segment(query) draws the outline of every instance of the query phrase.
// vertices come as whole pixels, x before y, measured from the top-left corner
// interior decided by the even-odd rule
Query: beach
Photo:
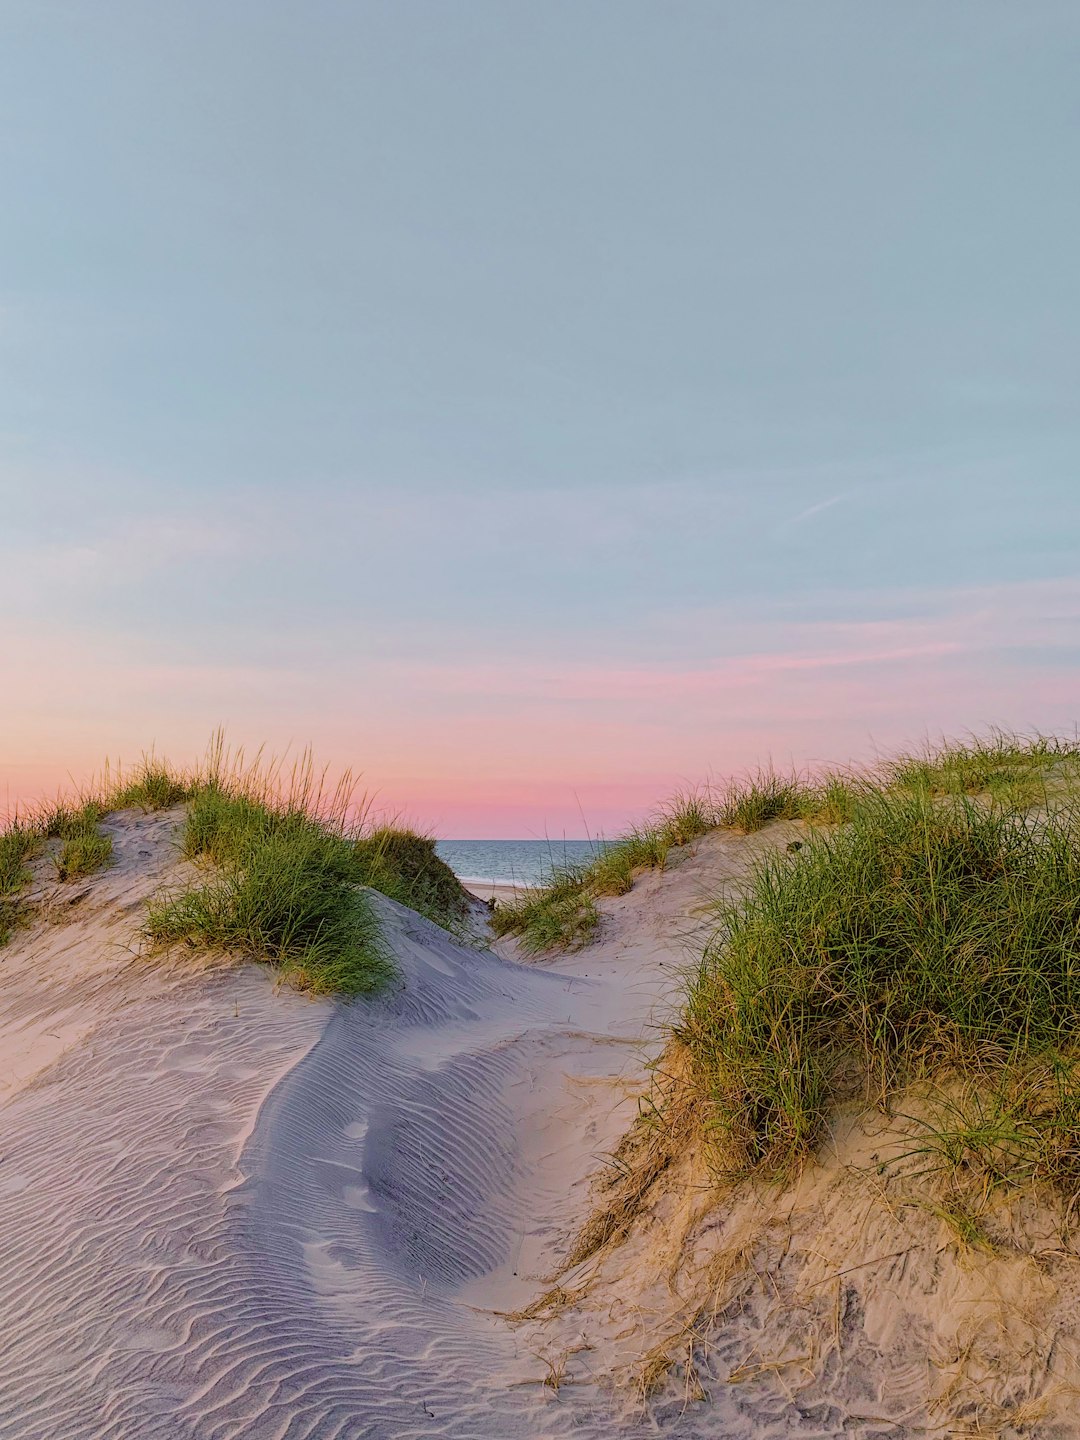
[[[521,897],[528,887],[512,884],[488,882],[481,880],[464,879],[462,882],[469,893],[485,903],[491,902],[509,904]]]
[[[1080,1440],[1080,189],[1080,5],[1065,3],[504,3],[0,2],[0,359],[0,1440]]]
[[[590,892],[489,889],[469,899],[425,838],[396,828],[350,834],[316,811],[305,817],[295,795],[310,795],[307,770],[291,800],[241,781],[148,769],[125,788],[5,833],[25,856],[0,957],[0,1433],[15,1440],[777,1440],[962,1431],[970,1416],[1001,1437],[1033,1433],[1072,1440],[1071,1396],[1080,1388],[1067,1074],[1036,1055],[1019,1075],[1018,1109],[988,1111],[1009,1075],[900,1072],[886,1101],[860,1087],[824,1095],[820,1130],[781,1130],[799,1075],[815,1076],[778,1028],[805,998],[822,994],[812,948],[809,985],[783,958],[815,943],[826,914],[854,919],[866,937],[861,896],[845,886],[845,855],[865,878],[884,854],[891,887],[899,854],[918,880],[928,847],[957,875],[962,919],[987,911],[1018,934],[1008,905],[1027,902],[1015,876],[1046,862],[1046,911],[1015,911],[1048,948],[1037,994],[1057,982],[1074,1004],[1051,929],[1063,916],[1061,857],[1075,853],[1075,743],[998,739],[984,746],[898,759],[870,791],[868,779],[818,783],[764,773],[721,794],[708,810],[700,793],[662,811],[574,882]],[[329,866],[372,877],[316,893],[357,970],[217,941],[235,901],[291,928]],[[726,992],[716,1034],[701,1028],[717,966],[750,944],[752,985],[742,1017]],[[723,1075],[736,1100],[726,1116],[699,1076],[775,1002],[760,1050],[741,1050]],[[763,970],[770,907],[779,896],[804,897],[812,920],[778,926],[778,959]],[[942,788],[1006,774],[1008,790],[949,796]],[[919,892],[885,887],[874,912],[895,901],[899,918]],[[957,967],[974,942],[965,932],[945,984],[971,992]],[[1019,983],[1013,970],[988,1008],[993,1020]],[[755,1120],[772,1148],[750,1169]],[[403,893],[446,916],[443,925],[394,897]],[[827,1012],[821,1044],[830,1045],[842,1012]],[[272,859],[273,886],[245,888]],[[173,944],[153,942],[153,924],[171,923]]]
[[[183,813],[119,814],[104,822],[117,852],[113,868],[71,890],[40,868],[33,892],[41,918],[3,951],[5,982],[0,998],[4,1136],[0,1230],[9,1276],[0,1305],[9,1342],[0,1358],[0,1429],[14,1440],[88,1436],[107,1414],[111,1433],[127,1437],[280,1434],[376,1437],[606,1435],[616,1413],[627,1437],[643,1432],[624,1401],[593,1389],[569,1407],[546,1385],[548,1341],[500,1317],[530,1307],[587,1209],[594,1170],[632,1121],[661,1024],[670,1012],[706,874],[693,867],[645,882],[613,921],[609,940],[578,958],[538,966],[461,943],[388,899],[378,905],[402,978],[388,997],[345,1007],[276,987],[265,968],[179,957],[169,964],[140,959],[136,919],[147,895],[184,877],[174,844]]]

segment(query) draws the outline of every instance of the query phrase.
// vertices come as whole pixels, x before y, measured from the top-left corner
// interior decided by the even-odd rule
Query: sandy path
[[[343,1006],[274,991],[268,973],[254,966],[193,972],[132,961],[131,944],[145,895],[170,874],[172,817],[112,822],[121,862],[71,907],[60,895],[48,924],[17,938],[0,958],[0,1056],[22,1059],[0,1107],[0,1248],[6,1267],[0,1299],[0,1435],[16,1440],[80,1437],[273,1437],[277,1440],[344,1438],[611,1436],[612,1400],[585,1387],[553,1394],[535,1340],[490,1313],[529,1302],[588,1207],[588,1178],[625,1129],[692,933],[718,877],[746,863],[738,849],[712,838],[665,876],[646,876],[629,896],[610,903],[601,942],[555,966],[529,966],[463,946],[411,913],[377,896],[404,983],[377,1003]],[[676,1412],[662,1428],[673,1436],[759,1434],[711,1409],[709,1430]],[[655,1433],[641,1418],[620,1423],[619,1435]]]

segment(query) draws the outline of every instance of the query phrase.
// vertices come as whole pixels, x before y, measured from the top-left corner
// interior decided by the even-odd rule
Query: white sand
[[[703,903],[723,876],[738,877],[758,842],[711,837],[666,874],[645,876],[630,895],[609,903],[600,942],[555,964],[527,966],[466,946],[381,896],[376,901],[402,973],[402,985],[377,1001],[343,1005],[277,990],[261,967],[143,962],[132,954],[145,895],[176,870],[169,839],[177,816],[111,820],[121,864],[80,887],[60,887],[47,919],[0,951],[0,1256],[0,1435],[4,1440],[167,1437],[171,1440],[282,1440],[559,1437],[778,1437],[923,1433],[857,1418],[873,1408],[841,1364],[803,1405],[791,1372],[765,1370],[746,1386],[722,1382],[774,1333],[800,1340],[790,1306],[770,1322],[748,1301],[734,1325],[718,1317],[707,1405],[667,1392],[648,1412],[628,1411],[628,1395],[589,1383],[640,1357],[676,1312],[671,1275],[691,1294],[713,1255],[755,1240],[747,1206],[718,1221],[690,1167],[627,1244],[600,1258],[589,1298],[544,1324],[511,1325],[493,1313],[529,1304],[590,1207],[590,1179],[631,1121],[683,965],[701,939]],[[866,1344],[868,1387],[881,1389],[891,1302],[879,1298],[877,1310],[841,1317],[852,1356]],[[569,1382],[556,1392],[543,1378],[561,1372]],[[839,1268],[832,1240],[819,1264]]]
[[[485,883],[477,881],[468,883],[467,890],[478,899],[484,902],[492,900],[509,904],[522,897],[527,891],[527,887],[501,883]]]

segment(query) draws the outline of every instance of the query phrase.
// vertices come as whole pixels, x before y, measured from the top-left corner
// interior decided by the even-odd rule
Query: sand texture
[[[606,983],[539,967],[525,968],[456,941],[407,910],[375,897],[403,978],[375,1003],[316,1002],[282,988],[259,966],[140,958],[137,933],[147,895],[177,878],[176,815],[113,817],[117,866],[77,885],[58,885],[39,861],[41,916],[2,952],[0,999],[0,1250],[5,1260],[0,1361],[0,1434],[6,1437],[539,1435],[561,1433],[560,1407],[537,1381],[546,1372],[482,1297],[484,1277],[494,1277],[490,1301],[528,1301],[537,1285],[512,1271],[554,1254],[584,1200],[588,1172],[630,1118],[656,986],[621,985],[614,1010]]]
[[[375,1002],[313,1001],[283,988],[261,966],[140,957],[136,938],[146,896],[177,877],[176,814],[110,819],[118,865],[89,881],[57,886],[39,861],[41,916],[0,954],[0,1255],[0,1434],[7,1440],[160,1437],[172,1440],[416,1440],[420,1437],[727,1437],[953,1434],[928,1407],[928,1349],[965,1346],[964,1314],[982,1321],[1030,1279],[1013,1332],[1027,1349],[1014,1389],[1045,1387],[1047,1342],[1067,1354],[1068,1286],[1013,1255],[985,1286],[946,1247],[939,1222],[922,1214],[904,1242],[905,1219],[851,1195],[847,1169],[827,1167],[786,1199],[707,1194],[696,1156],[673,1168],[632,1230],[562,1279],[573,1299],[514,1322],[550,1285],[634,1116],[686,963],[709,923],[703,906],[723,879],[737,882],[756,846],[784,839],[711,837],[606,907],[599,942],[546,965],[466,945],[382,896],[375,899],[402,979]],[[675,1366],[643,1402],[641,1369],[665,1342]],[[933,1295],[942,1282],[956,1293],[946,1320]],[[907,1243],[907,1259],[878,1259]]]

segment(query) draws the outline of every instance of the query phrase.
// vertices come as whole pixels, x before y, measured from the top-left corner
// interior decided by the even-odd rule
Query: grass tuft
[[[721,797],[714,824],[745,834],[755,832],[771,821],[800,818],[805,808],[808,787],[795,776],[786,777],[769,770],[761,770],[743,779],[731,783]]]
[[[799,802],[799,817],[814,826],[838,825],[851,823],[862,801],[873,788],[866,778],[834,771],[825,773],[820,780],[803,790]]]
[[[936,797],[992,793],[1010,802],[1023,796],[1031,804],[1046,796],[1046,783],[1052,778],[1058,781],[1075,771],[1080,755],[1080,742],[1043,734],[1027,737],[994,728],[982,737],[970,736],[964,741],[943,741],[936,749],[927,745],[922,751],[883,762],[879,775],[886,785]]]
[[[60,851],[54,858],[58,877],[62,882],[85,877],[109,865],[112,859],[113,845],[111,836],[100,832],[97,825],[105,813],[101,800],[84,798],[74,806],[59,803],[42,814],[39,822],[44,838],[59,838],[64,842]]]
[[[317,993],[364,994],[377,989],[393,974],[364,885],[376,889],[449,929],[459,926],[468,912],[468,897],[453,873],[435,853],[435,841],[399,826],[368,827],[366,803],[357,803],[349,774],[331,791],[306,753],[287,776],[273,766],[237,764],[218,750],[191,795],[182,843],[185,856],[212,868],[206,882],[151,906],[147,924],[148,938],[159,944],[185,943],[222,949],[270,961],[301,987]]]
[[[159,811],[182,803],[190,798],[197,787],[197,779],[174,770],[165,762],[149,757],[145,757],[131,779],[116,788],[109,798],[109,809],[139,808],[147,812]]]
[[[778,1172],[808,1156],[823,1136],[830,1109],[841,1100],[881,1098],[913,1078],[1004,1054],[1031,1061],[1070,1050],[1080,1017],[1080,817],[1072,801],[1038,817],[953,791],[932,791],[922,784],[866,791],[847,826],[811,837],[794,858],[785,852],[760,859],[747,894],[719,906],[721,928],[691,985],[681,1032],[709,1106],[711,1126],[731,1167]]]
[[[24,906],[19,893],[31,877],[26,863],[37,853],[41,844],[40,831],[16,819],[0,836],[0,945],[7,943],[12,932],[24,917]]]
[[[587,889],[583,871],[575,867],[564,867],[556,871],[545,886],[526,891],[514,904],[498,904],[492,914],[490,922],[493,932],[500,936],[510,934],[519,936],[526,953],[538,953],[552,949],[573,950],[582,948],[593,937],[600,920],[599,911]]]
[[[595,935],[600,919],[595,900],[629,893],[641,872],[664,868],[672,851],[720,828],[746,835],[777,821],[798,820],[820,829],[848,825],[883,792],[935,798],[979,795],[1004,811],[1021,811],[1043,805],[1080,774],[1080,741],[1040,735],[1027,737],[993,729],[985,735],[885,761],[863,773],[828,769],[816,775],[780,774],[766,767],[734,780],[716,792],[705,786],[682,792],[617,841],[600,845],[591,864],[571,869],[556,867],[546,882],[496,910],[495,934],[518,934],[529,951],[579,947]]]
[[[183,943],[267,960],[296,984],[315,993],[363,994],[376,990],[393,973],[369,902],[360,889],[351,835],[288,803],[277,809],[245,793],[230,793],[211,783],[192,797],[183,844],[188,857],[209,861],[213,869],[205,883],[150,904],[145,931],[152,942],[163,945]]]
[[[398,826],[383,825],[357,838],[354,843],[353,860],[358,876],[363,882],[450,930],[458,928],[468,913],[468,897],[453,871],[437,854],[435,839]]]
[[[713,800],[707,790],[695,789],[678,793],[663,805],[643,831],[633,832],[623,843],[633,846],[634,839],[642,840],[647,836],[653,841],[657,839],[668,848],[688,845],[716,827],[719,822]],[[666,848],[662,858],[666,859]]]
[[[216,735],[202,767],[183,773],[150,756],[132,775],[105,780],[75,803],[58,801],[28,818],[16,819],[0,835],[0,944],[28,911],[20,892],[31,877],[26,863],[51,839],[63,842],[54,858],[61,880],[89,874],[110,862],[113,841],[97,829],[101,819],[113,811],[134,807],[153,812],[187,802],[181,849],[205,871],[196,884],[155,900],[148,909],[146,935],[152,943],[212,947],[269,961],[298,985],[318,993],[364,994],[377,988],[392,972],[365,887],[377,889],[449,929],[464,925],[469,899],[452,872],[435,853],[435,841],[398,826],[371,827],[350,775],[330,787],[307,751],[290,767],[226,751],[221,734]]]
[[[1073,1046],[1069,1053],[1051,1049],[1033,1056],[1016,1053],[952,1086],[939,1085],[932,1090],[918,1115],[907,1116],[917,1137],[900,1159],[919,1158],[927,1172],[950,1175],[975,1174],[991,1187],[1015,1187],[1046,1180],[1075,1192],[1080,1183],[1080,1063]]]
[[[109,865],[112,859],[113,843],[110,835],[90,832],[72,836],[66,840],[56,860],[58,879],[68,881],[88,876]]]
[[[628,831],[622,838],[612,843],[597,842],[595,858],[585,866],[555,865],[545,883],[528,890],[513,903],[497,905],[490,922],[495,935],[518,935],[527,953],[579,949],[594,939],[601,919],[596,899],[627,894],[642,871],[664,868],[672,848],[689,844],[717,825],[711,800],[705,790],[690,790],[674,796],[647,822]]]

